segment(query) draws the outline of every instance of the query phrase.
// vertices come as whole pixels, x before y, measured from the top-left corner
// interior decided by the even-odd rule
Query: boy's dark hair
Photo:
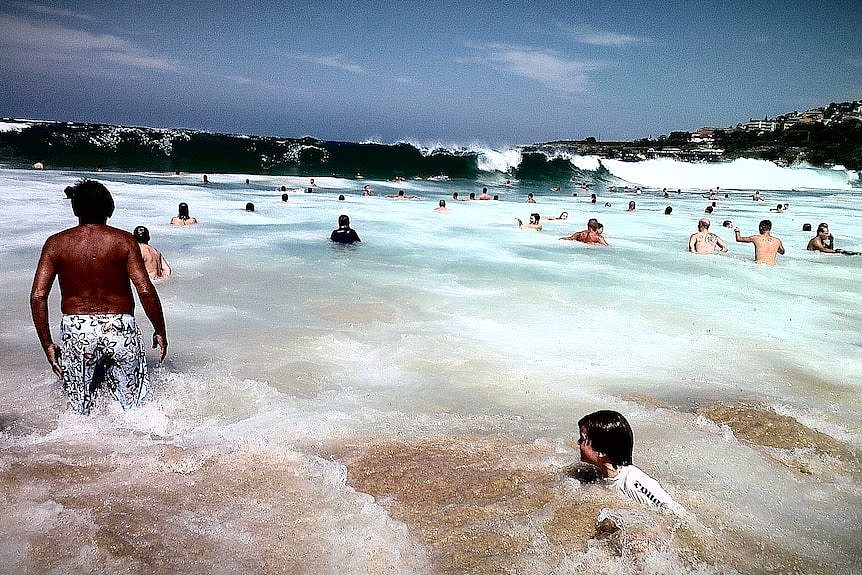
[[[618,412],[610,410],[600,410],[585,416],[578,422],[578,426],[595,451],[605,454],[615,467],[627,465],[632,465],[633,433],[629,424],[623,415]]]
[[[74,214],[84,223],[104,223],[113,213],[115,206],[112,196],[105,186],[99,182],[93,180],[83,179],[74,185],[65,188],[64,192],[70,200]]]
[[[350,221],[348,216],[344,214],[343,214],[339,216],[338,221],[338,225],[341,227],[349,225]]]

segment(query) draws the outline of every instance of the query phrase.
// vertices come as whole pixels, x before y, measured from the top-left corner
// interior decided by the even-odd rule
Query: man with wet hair
[[[576,241],[591,244],[608,245],[608,241],[604,238],[603,233],[599,233],[599,228],[601,225],[596,218],[590,218],[587,223],[587,229],[576,232],[569,236],[562,237],[558,239],[565,240]]]
[[[178,215],[173,217],[170,222],[171,225],[193,225],[198,223],[197,219],[189,215],[189,206],[184,202],[178,205]]]
[[[520,218],[516,218],[519,229],[527,229],[537,231],[542,231],[542,225],[540,222],[540,213],[531,213],[530,216],[529,223],[525,224],[523,222]]]
[[[150,385],[145,350],[134,314],[135,304],[131,289],[133,284],[146,314],[154,327],[153,348],[160,348],[159,362],[164,359],[168,345],[161,302],[148,274],[137,242],[131,234],[107,225],[107,220],[114,212],[114,202],[110,192],[98,181],[84,180],[65,190],[79,225],[53,235],[46,240],[37,266],[30,297],[31,312],[39,340],[53,372],[60,378],[72,409],[81,414],[88,414],[100,390],[105,386],[126,410],[138,406],[148,394]],[[56,277],[61,288],[61,342],[59,346],[53,342],[49,325],[48,298]]]
[[[817,251],[825,253],[836,253],[851,254],[854,252],[848,252],[842,249],[835,249],[832,236],[827,223],[823,222],[818,225],[815,236],[810,239],[806,249],[809,251]]]
[[[776,265],[776,260],[777,254],[785,254],[785,249],[780,239],[771,235],[772,223],[770,220],[762,220],[759,225],[759,235],[745,236],[740,236],[740,228],[734,227],[735,241],[743,243],[753,243],[755,250],[755,263],[771,265]]]
[[[159,250],[154,247],[149,245],[150,237],[150,231],[144,226],[137,226],[133,231],[133,236],[139,245],[146,269],[149,275],[152,280],[162,279],[166,279],[171,275],[172,271],[170,266]]]
[[[331,233],[330,240],[337,243],[346,244],[350,244],[361,241],[356,231],[350,227],[350,221],[349,216],[343,214],[338,217],[339,228],[335,230]]]

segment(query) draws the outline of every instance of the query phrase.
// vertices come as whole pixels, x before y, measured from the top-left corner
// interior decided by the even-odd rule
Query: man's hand
[[[62,377],[62,370],[59,364],[59,360],[61,353],[60,347],[53,343],[50,343],[45,349],[45,353],[54,373],[56,374],[58,378]]]
[[[166,336],[156,333],[153,336],[153,349],[160,348],[160,355],[158,363],[162,363],[166,356],[167,346],[167,341]]]

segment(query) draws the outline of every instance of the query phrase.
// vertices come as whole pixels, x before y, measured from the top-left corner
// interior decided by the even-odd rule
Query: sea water
[[[1,170],[0,321],[0,484],[7,504],[0,512],[0,572],[269,573],[663,573],[860,572],[862,411],[861,258],[808,252],[803,223],[828,222],[838,248],[862,249],[859,217],[862,195],[843,171],[781,169],[760,161],[747,180],[730,166],[603,162],[630,190],[584,189],[575,182],[504,184],[505,179],[389,182],[317,177],[316,193],[303,193],[308,178],[208,174],[171,174]],[[27,299],[41,245],[50,234],[76,224],[62,189],[84,175],[98,179],[113,193],[117,208],[109,224],[127,230],[144,224],[175,272],[158,286],[170,338],[167,360],[152,370],[155,392],[145,407],[127,413],[105,400],[89,418],[71,414],[34,336]],[[624,412],[635,430],[634,462],[657,479],[695,518],[683,525],[572,477],[579,418],[599,408]],[[748,235],[767,217],[787,250],[775,267],[754,265],[751,244],[734,243],[726,218]],[[713,185],[721,187],[710,229],[730,244],[729,254],[700,257],[686,250]],[[589,246],[558,239],[582,228],[591,216],[602,221],[610,247]],[[327,241],[339,215],[348,213],[363,242],[345,247]],[[544,220],[542,232],[518,230],[515,219],[565,212],[568,220]],[[167,225],[182,201],[201,223],[184,228]],[[499,201],[455,202],[486,185]],[[59,299],[56,285],[50,299],[51,327],[58,338]],[[148,341],[153,329],[140,307],[136,314]],[[386,199],[401,189],[415,200]],[[790,204],[785,213],[769,212],[778,202]],[[751,201],[752,189],[761,190],[767,201]],[[433,211],[446,198],[449,212]],[[377,195],[360,196],[366,183]]]

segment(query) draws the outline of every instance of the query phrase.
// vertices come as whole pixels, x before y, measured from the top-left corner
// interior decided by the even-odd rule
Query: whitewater
[[[486,176],[470,180],[389,182],[315,175],[316,193],[303,193],[309,177],[236,174],[173,173],[0,169],[0,265],[0,432],[0,484],[6,505],[0,512],[0,572],[5,573],[668,573],[858,573],[862,515],[862,358],[860,257],[807,252],[802,224],[828,222],[838,248],[862,249],[858,212],[862,202],[856,174],[841,169],[785,168],[739,160],[719,165],[572,157],[576,181],[504,181],[519,155],[503,151],[481,160]],[[126,231],[145,224],[175,273],[157,286],[165,310],[170,348],[164,365],[151,365],[155,391],[145,406],[127,414],[106,400],[90,418],[71,414],[38,344],[27,301],[41,245],[50,234],[76,224],[62,189],[82,176],[100,180],[113,194],[118,208],[109,223]],[[631,421],[635,436],[634,460],[694,516],[684,524],[575,478],[577,419],[596,409],[617,409]],[[751,235],[766,217],[788,250],[775,267],[754,265],[751,245],[735,243],[724,219]],[[720,188],[710,228],[731,245],[726,255],[698,256],[685,249],[714,187]],[[607,249],[561,241],[593,216],[604,223]],[[363,242],[341,247],[327,240],[340,214],[348,214]],[[568,220],[544,220],[542,232],[518,230],[514,219],[565,212]],[[167,225],[183,201],[201,224],[181,229]],[[455,202],[486,186],[499,201]],[[52,330],[60,324],[58,286],[50,299]],[[153,331],[139,306],[136,315],[147,340]],[[401,189],[419,199],[404,202],[384,197]],[[784,214],[768,211],[779,203],[790,205]],[[767,196],[763,203],[750,200],[755,189]],[[450,211],[433,211],[443,198]],[[361,196],[365,183],[377,194]]]

